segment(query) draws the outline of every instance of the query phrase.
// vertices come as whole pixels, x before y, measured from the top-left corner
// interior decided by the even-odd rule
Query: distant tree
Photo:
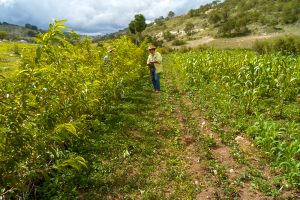
[[[209,14],[209,19],[208,17],[209,22],[215,24],[219,22],[220,22],[220,21],[222,17],[220,16],[221,15],[216,12],[211,12],[213,13]]]
[[[168,18],[172,18],[176,15],[175,14],[173,11],[169,11],[167,18],[168,16]]]
[[[146,26],[147,26],[145,21],[146,21],[144,16],[141,14],[137,14],[136,16],[135,14],[135,19],[130,22],[129,27],[130,32],[134,34],[139,33],[141,33],[144,29],[145,31]]]
[[[221,25],[218,31],[218,33],[221,35],[219,36],[230,37],[245,35],[249,34],[251,31],[248,29],[247,24],[248,20],[246,18],[242,18],[234,19],[236,18],[231,18],[226,21],[226,22]]]
[[[192,17],[199,16],[200,14],[200,10],[198,9],[191,9],[188,13],[189,16]]]
[[[26,23],[25,25],[25,29],[26,28],[34,30],[38,30],[38,27],[34,25],[32,25],[28,23]]]
[[[31,29],[34,30],[38,30],[38,27],[34,25],[33,24]]]
[[[133,19],[129,24],[129,29],[132,34],[135,34],[136,38],[136,45],[139,41],[139,39],[142,31],[144,31],[147,25],[146,22],[145,18],[142,14],[139,14],[135,15],[134,21]]]
[[[25,26],[25,28],[31,29],[32,27],[32,25],[28,23],[26,23]]]
[[[191,35],[193,31],[194,27],[194,24],[190,22],[188,22],[185,27],[184,30],[187,35]]]
[[[186,44],[186,41],[178,39],[175,39],[172,43],[172,45],[179,46]]]
[[[293,0],[288,3],[285,4],[283,8],[283,19],[284,23],[289,24],[293,23],[300,19],[300,10],[299,1],[295,0]]]
[[[158,25],[161,26],[165,23],[163,23],[164,19],[164,18],[165,17],[161,16],[157,18],[153,21]]]
[[[35,37],[37,33],[35,31],[31,30],[30,29],[27,33],[28,36],[31,37]]]
[[[155,37],[148,35],[146,35],[144,40],[150,41],[148,42],[150,43],[157,47],[162,47],[163,43],[163,41],[158,39]]]
[[[6,38],[8,34],[6,34],[8,33],[4,31],[0,31],[0,38],[1,40]]]
[[[223,10],[219,11],[221,16],[222,16],[222,21],[225,22],[228,20],[230,11],[228,8],[228,10],[226,9],[221,9]]]
[[[165,31],[164,33],[163,31],[163,36],[166,41],[170,41],[174,39],[176,37],[169,31]]]
[[[229,20],[227,21],[219,28],[218,33],[222,36],[231,36],[231,34],[235,26],[234,22],[235,21]]]
[[[216,6],[219,2],[220,4],[220,0],[216,0],[212,2],[211,5],[214,6]]]

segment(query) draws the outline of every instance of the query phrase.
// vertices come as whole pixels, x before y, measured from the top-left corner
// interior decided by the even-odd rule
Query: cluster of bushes
[[[268,53],[281,52],[285,54],[300,54],[300,36],[285,36],[283,37],[279,37],[274,39],[262,41],[256,41],[256,42],[253,47],[255,51],[262,54],[264,53]]]
[[[251,23],[260,23],[261,25],[274,26],[278,24],[291,24],[295,23],[300,20],[300,6],[299,0],[292,0],[288,1],[282,0],[273,1],[263,0],[253,0],[249,1],[245,0],[227,0],[221,3],[218,1],[214,1],[213,3],[204,5],[197,9],[193,9],[189,11],[188,15],[191,17],[198,17],[205,18],[214,26],[219,28],[219,36],[226,37],[231,37],[243,35],[250,33],[250,31],[247,26]]]
[[[175,39],[172,43],[172,45],[179,46],[187,44],[186,43],[186,41],[178,39]]]
[[[32,30],[36,30],[37,32],[38,28],[38,27],[34,25],[28,24],[29,23],[25,24],[25,28],[32,29]]]
[[[219,4],[217,3],[220,3],[220,1],[218,0],[216,0],[211,3],[205,5],[201,5],[198,9],[191,9],[188,13],[189,16],[192,17],[197,17],[195,16],[204,17],[206,14],[205,13]]]
[[[84,157],[85,148],[94,142],[94,137],[103,133],[102,128],[106,126],[105,121],[101,121],[105,116],[121,99],[123,95],[127,94],[132,90],[144,71],[143,67],[147,53],[145,44],[139,47],[125,37],[109,42],[115,49],[108,63],[104,63],[103,58],[106,54],[106,49],[93,46],[89,39],[82,40],[75,32],[67,35],[62,30],[66,28],[63,20],[50,25],[47,33],[39,35],[36,39],[38,45],[35,52],[30,49],[22,51],[22,62],[18,73],[13,77],[0,80],[0,175],[0,199],[74,199],[69,193],[79,193],[78,188],[84,184],[77,179],[78,175],[88,173],[88,164]],[[18,52],[20,48],[16,45],[14,51]]]
[[[0,31],[0,40],[5,39],[7,36],[7,32],[3,31]]]
[[[249,28],[247,26],[247,21],[242,19],[230,19],[228,20],[220,26],[218,32],[219,36],[224,37],[233,37],[246,35],[250,33],[251,32]]]
[[[174,39],[175,39],[175,35],[173,35],[170,31],[167,31],[163,32],[163,37],[166,41],[170,41]]]

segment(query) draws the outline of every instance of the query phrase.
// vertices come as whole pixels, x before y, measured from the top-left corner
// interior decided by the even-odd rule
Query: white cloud
[[[13,6],[13,5],[15,2],[15,0],[0,0],[0,7],[3,6],[4,7],[8,7]]]
[[[152,21],[160,16],[167,16],[168,12],[172,10],[177,14],[182,14],[193,8],[197,8],[202,5],[213,1],[211,0],[146,0],[65,0],[0,0],[0,20],[15,24],[23,25],[26,23],[36,25],[40,28],[46,29],[49,23],[54,19],[66,19],[68,27],[80,32],[89,33],[105,33],[118,31],[120,29],[127,27],[130,21],[133,20],[135,14],[143,14],[147,21]]]

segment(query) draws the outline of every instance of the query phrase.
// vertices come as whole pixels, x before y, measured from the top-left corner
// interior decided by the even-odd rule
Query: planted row
[[[22,51],[22,62],[19,72],[14,77],[0,80],[0,172],[1,176],[0,183],[0,196],[21,196],[25,198],[35,193],[38,186],[45,181],[54,181],[65,173],[73,173],[73,170],[82,170],[88,166],[80,151],[80,146],[85,143],[99,130],[100,123],[93,123],[93,118],[100,117],[106,112],[134,87],[136,80],[140,78],[143,72],[142,66],[145,61],[145,46],[138,47],[125,37],[110,43],[115,49],[109,64],[105,64],[103,59],[106,54],[106,49],[93,46],[89,38],[83,39],[74,33],[66,34],[62,31],[66,28],[63,21],[58,21],[50,25],[47,32],[36,37],[38,45],[36,51],[26,50]]]
[[[217,50],[206,50],[204,51],[194,51],[182,54],[177,53],[170,55],[171,59],[175,61],[175,67],[186,84],[185,86],[188,91],[197,93],[200,107],[207,110],[209,115],[215,123],[221,126],[230,126],[230,131],[226,134],[236,134],[245,132],[254,139],[255,143],[263,149],[270,157],[276,170],[284,172],[282,183],[286,186],[292,185],[299,186],[300,174],[300,136],[299,115],[300,111],[299,104],[299,96],[300,86],[299,82],[300,72],[300,57],[293,55],[282,55],[281,53],[273,54],[258,55],[253,52],[238,50],[223,51]]]

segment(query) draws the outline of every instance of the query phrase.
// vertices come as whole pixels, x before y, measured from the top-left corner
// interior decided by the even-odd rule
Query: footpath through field
[[[161,93],[154,93],[151,89],[150,82],[146,76],[143,87],[124,99],[122,104],[116,108],[106,120],[110,123],[115,124],[114,129],[107,130],[91,148],[91,152],[99,151],[100,156],[95,155],[91,158],[93,165],[93,171],[89,174],[92,187],[82,193],[80,199],[98,198],[103,199],[231,199],[297,199],[297,194],[293,192],[281,192],[271,182],[272,173],[265,159],[246,137],[237,137],[234,143],[229,143],[213,131],[210,120],[205,118],[194,101],[196,98],[183,90],[181,81],[172,67],[172,61],[166,59],[164,73],[162,77],[162,89]],[[110,145],[101,143],[101,141],[111,141]]]

